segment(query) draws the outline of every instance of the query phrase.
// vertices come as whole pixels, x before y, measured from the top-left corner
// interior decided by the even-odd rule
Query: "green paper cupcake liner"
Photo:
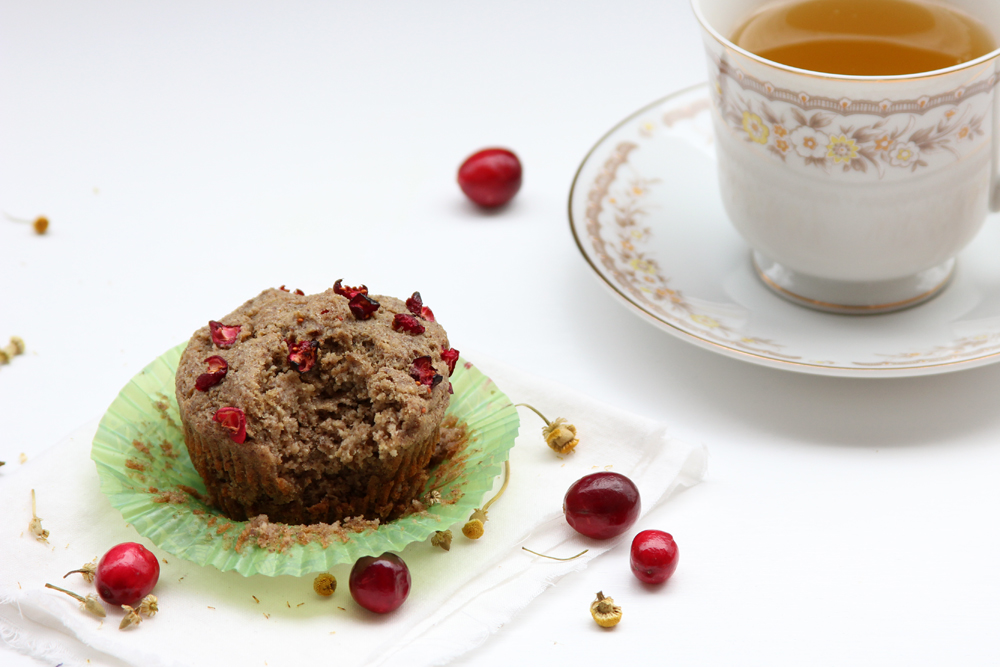
[[[369,530],[320,537],[292,525],[283,531],[287,543],[278,548],[272,543],[265,547],[246,536],[250,522],[232,521],[204,502],[206,488],[190,460],[184,441],[174,389],[174,376],[186,342],[158,357],[124,387],[102,418],[94,439],[91,457],[96,463],[102,491],[129,524],[163,550],[199,565],[210,565],[223,571],[234,570],[243,575],[301,575],[328,570],[334,565],[353,562],[362,556],[402,550],[407,544],[428,539],[434,532],[466,520],[491,488],[518,434],[518,414],[506,395],[470,363],[460,358],[451,380],[454,391],[447,413],[466,425],[469,442],[457,462],[446,462],[433,471],[423,494],[437,490],[444,502],[430,505],[424,512],[415,513]]]

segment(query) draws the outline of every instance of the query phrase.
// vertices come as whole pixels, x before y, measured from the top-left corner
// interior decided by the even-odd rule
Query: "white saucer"
[[[1000,216],[992,216],[972,244],[960,255],[952,281],[937,297],[920,306],[891,314],[854,316],[820,313],[790,303],[771,292],[754,273],[749,247],[731,226],[723,210],[717,182],[710,101],[706,84],[668,96],[633,114],[605,135],[583,160],[571,188],[569,205],[570,225],[579,248],[600,279],[634,314],[683,340],[724,355],[775,368],[821,375],[853,377],[895,377],[929,375],[975,367],[1000,361]]]

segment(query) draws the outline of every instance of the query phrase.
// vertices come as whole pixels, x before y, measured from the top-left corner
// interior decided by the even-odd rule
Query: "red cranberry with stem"
[[[404,561],[397,555],[390,553],[384,553],[379,557],[366,556],[359,559],[353,566],[349,579],[349,586],[352,597],[362,607],[376,613],[388,613],[398,608],[406,599],[410,591],[411,579],[409,571]]]
[[[309,340],[296,342],[292,339],[285,339],[289,350],[288,359],[296,368],[301,373],[307,372],[313,368],[316,362],[318,345],[316,341]]]
[[[245,413],[241,409],[234,407],[222,407],[215,412],[212,419],[228,431],[231,439],[238,444],[244,443],[246,438],[246,420]]]
[[[203,392],[221,382],[228,372],[228,364],[225,359],[217,355],[206,358],[204,362],[208,364],[208,368],[206,372],[198,376],[195,385],[197,390]]]
[[[363,284],[357,287],[343,286],[342,283],[342,279],[338,279],[334,284],[333,289],[336,294],[344,296],[349,299],[352,299],[359,294],[368,294],[368,288]]]
[[[433,387],[443,381],[443,376],[438,374],[432,363],[431,356],[423,356],[417,358],[413,361],[409,370],[409,375],[419,383],[426,386]]]
[[[660,584],[668,580],[677,568],[679,557],[678,548],[671,534],[658,530],[645,530],[637,534],[632,541],[630,553],[630,564],[633,574],[641,581],[651,584]]]
[[[424,333],[425,327],[419,323],[413,315],[401,314],[395,314],[392,324],[392,328],[397,331],[404,331],[408,333],[416,335]]]
[[[618,473],[610,472],[598,472],[586,476],[573,483],[568,490],[564,498],[563,510],[569,525],[582,534],[597,539],[605,539],[622,534],[632,526],[639,516],[641,505],[638,489],[630,479]]]
[[[117,606],[124,605],[136,606],[155,586],[158,580],[160,568],[156,557],[139,543],[127,542],[111,548],[99,561],[95,574],[95,586],[100,597],[109,604]]]
[[[362,293],[357,293],[349,302],[349,308],[356,319],[361,320],[368,320],[379,308],[381,304]]]
[[[522,182],[522,166],[516,155],[507,149],[497,148],[489,148],[478,152],[467,158],[458,171],[458,182],[463,192],[475,203],[485,208],[496,208],[509,202],[519,190]]]
[[[449,371],[449,377],[453,374],[457,361],[459,358],[460,354],[457,349],[452,348],[450,349],[443,349],[441,353],[442,360],[443,360],[447,363]]]
[[[209,323],[211,338],[213,342],[217,347],[225,349],[231,347],[235,342],[241,330],[241,325],[230,326],[224,325],[216,321],[210,321]]]

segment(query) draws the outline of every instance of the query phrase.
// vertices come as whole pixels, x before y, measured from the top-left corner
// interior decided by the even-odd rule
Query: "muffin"
[[[238,521],[265,514],[270,521],[294,524],[331,523],[347,518],[390,520],[409,510],[423,489],[451,392],[449,376],[459,355],[417,292],[408,301],[367,294],[367,287],[343,287],[339,279],[333,288],[312,296],[269,288],[228,315],[196,331],[181,358],[176,376],[176,393],[188,452],[207,488],[210,502],[228,517]]]

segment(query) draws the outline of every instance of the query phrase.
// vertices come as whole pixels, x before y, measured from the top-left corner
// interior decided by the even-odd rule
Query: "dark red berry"
[[[582,534],[597,539],[604,539],[620,535],[630,528],[638,518],[641,507],[639,492],[634,483],[623,475],[612,472],[598,472],[586,476],[573,483],[565,495],[563,509],[569,525]]]
[[[522,180],[522,169],[520,161],[514,153],[508,150],[499,148],[492,148],[480,151],[467,158],[458,171],[458,183],[465,194],[475,203],[486,208],[500,207],[510,201],[519,190]]]
[[[633,540],[630,552],[630,563],[632,571],[639,580],[651,584],[659,584],[664,582],[675,572],[679,558],[679,553],[676,543],[670,534],[659,530],[645,530],[637,534]]]
[[[405,304],[407,308],[413,315],[420,316],[423,305],[422,302],[422,298],[419,292],[415,291],[406,301]]]
[[[300,289],[295,289],[293,293],[296,295],[304,296],[305,295],[303,291]]]
[[[246,438],[246,418],[243,410],[235,407],[222,407],[215,412],[212,419],[228,431],[231,439],[238,444],[244,443]]]
[[[285,285],[281,285],[279,288],[279,290],[285,292],[289,292]]]
[[[368,294],[368,289],[364,284],[357,287],[342,286],[342,279],[338,279],[334,284],[333,289],[335,293],[344,296],[349,299],[352,299],[359,294]]]
[[[100,559],[95,574],[95,586],[100,597],[109,604],[117,606],[124,605],[136,606],[156,585],[159,575],[159,565],[157,559],[149,550],[137,543],[127,542],[113,547]]]
[[[420,384],[433,387],[441,382],[443,378],[434,367],[430,356],[422,356],[413,361],[409,370],[409,374]]]
[[[426,328],[418,322],[416,318],[411,315],[403,314],[395,314],[392,324],[392,328],[397,331],[403,331],[415,335],[423,333]]]
[[[423,305],[421,296],[419,292],[414,292],[411,297],[406,300],[407,309],[414,315],[429,321],[435,321],[433,313],[429,308]]]
[[[359,559],[353,566],[349,579],[349,586],[352,597],[362,607],[376,613],[388,613],[398,608],[406,599],[410,591],[411,579],[407,566],[399,556],[391,553],[384,553],[378,557],[366,556]]]
[[[210,356],[203,361],[208,364],[208,371],[198,376],[195,383],[196,389],[203,392],[221,382],[228,372],[228,363],[221,356]]]
[[[318,345],[316,341],[309,340],[297,342],[292,339],[285,339],[289,350],[288,358],[289,362],[293,364],[299,372],[307,372],[312,369],[316,362]]]
[[[350,301],[348,305],[355,318],[359,320],[367,320],[379,309],[380,304],[363,293],[357,293]]]
[[[213,342],[217,347],[225,349],[231,347],[235,342],[241,330],[241,325],[230,326],[224,325],[216,321],[210,321],[209,324],[211,337]]]
[[[459,351],[453,348],[451,349],[443,349],[441,353],[442,360],[443,360],[447,363],[449,371],[449,377],[453,374],[457,361],[460,355]]]

